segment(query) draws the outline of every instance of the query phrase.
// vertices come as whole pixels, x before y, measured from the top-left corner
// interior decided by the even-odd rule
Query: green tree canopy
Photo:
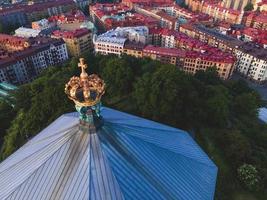
[[[129,66],[125,61],[118,58],[113,58],[109,60],[108,60],[102,71],[102,75],[104,80],[105,80],[107,87],[107,95],[112,96],[123,96],[128,94],[131,90],[132,84],[134,77],[132,69]]]
[[[244,11],[252,11],[254,8],[253,4],[250,2],[244,7]]]
[[[215,68],[197,72],[195,76],[182,72],[174,66],[147,59],[139,59],[123,55],[119,58],[111,55],[105,56],[86,53],[84,57],[88,65],[87,73],[98,73],[105,81],[107,86],[104,98],[105,106],[110,106],[124,111],[129,112],[183,129],[191,131],[196,140],[215,162],[219,168],[217,194],[218,198],[223,200],[234,199],[236,193],[240,192],[239,179],[236,169],[245,163],[252,163],[261,177],[262,189],[260,193],[252,193],[261,200],[265,200],[267,195],[263,190],[267,185],[267,125],[259,122],[257,114],[259,108],[262,104],[258,94],[243,81],[230,80],[224,81],[219,78]],[[64,65],[47,68],[35,81],[19,87],[15,94],[15,107],[13,108],[5,104],[0,104],[0,129],[4,134],[1,157],[5,158],[63,113],[74,111],[74,106],[64,93],[64,86],[71,76],[80,74],[80,70],[77,66],[78,58],[73,58]],[[247,192],[250,190],[245,188]]]

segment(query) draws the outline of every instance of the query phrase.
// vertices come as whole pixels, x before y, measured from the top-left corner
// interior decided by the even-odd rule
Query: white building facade
[[[42,31],[29,28],[21,27],[15,30],[15,36],[27,38],[33,37],[37,37],[40,33]]]
[[[141,26],[137,27],[119,27],[113,30],[108,31],[105,33],[98,36],[94,35],[94,42],[95,52],[98,53],[106,55],[108,54],[112,54],[121,55],[123,52],[123,48],[126,41],[128,40],[132,42],[146,44],[148,43],[149,33],[149,29],[145,26]]]
[[[255,52],[247,52],[241,49],[237,49],[236,48],[235,53],[237,60],[236,64],[235,62],[235,67],[237,71],[246,77],[256,82],[261,83],[266,82],[267,80],[267,56],[261,55],[257,56],[256,57]]]

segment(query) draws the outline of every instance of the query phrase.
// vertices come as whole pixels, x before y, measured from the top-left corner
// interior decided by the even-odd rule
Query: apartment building
[[[32,29],[30,28],[21,27],[15,30],[15,35],[21,37],[29,38],[31,37],[35,37],[39,36],[39,35],[41,31],[39,30]]]
[[[89,30],[85,28],[80,28],[82,29],[77,29],[73,31],[69,31],[59,30],[54,31],[51,37],[54,38],[61,38],[65,41],[69,55],[72,56],[77,57],[81,55],[85,52],[93,50],[93,45],[92,34]]]
[[[50,28],[55,26],[57,24],[55,23],[49,22],[48,19],[43,19],[36,21],[32,22],[32,29],[37,30],[41,30],[39,31],[50,29]]]
[[[26,3],[13,4],[0,10],[0,21],[2,22],[3,26],[16,25],[24,26],[29,23],[33,21],[35,21],[48,16],[57,15],[64,13],[76,8],[76,6],[73,0],[46,0],[48,1],[25,4]]]
[[[263,83],[267,81],[266,69],[267,53],[266,54],[267,49],[262,47],[255,43],[247,42],[243,42],[232,37],[221,34],[215,31],[202,26],[196,25],[192,25],[186,24],[188,25],[183,25],[180,29],[180,31],[186,34],[191,37],[201,40],[203,42],[220,49],[223,51],[232,53],[232,55],[236,57],[235,69],[240,73],[246,77],[254,81],[259,83]]]
[[[250,12],[246,13],[243,19],[243,24],[249,27],[255,28],[263,30],[267,30],[267,11],[262,11],[264,12]]]
[[[234,64],[238,72],[249,79],[259,83],[263,83],[267,81],[267,49],[264,49],[252,43],[245,43],[241,46],[238,46],[240,47],[234,51],[238,61]]]
[[[212,1],[192,0],[186,0],[185,2],[192,11],[195,11],[203,13],[208,15],[214,19],[212,20],[218,21],[222,21],[227,22],[233,24],[240,24],[242,21],[243,16],[244,12],[243,11],[234,9],[227,7],[221,5],[221,1],[215,0],[216,1]]]
[[[148,37],[149,31],[147,27],[143,26],[138,26],[140,27],[119,27],[114,30],[111,30],[94,38],[94,43],[95,51],[96,53],[105,54],[113,54],[120,55],[123,53],[132,52],[133,55],[135,53],[133,52],[129,49],[125,52],[123,50],[125,43],[127,40],[133,43],[145,44],[149,42],[149,38]],[[134,48],[133,51],[135,51]],[[139,55],[138,52],[137,55]],[[130,49],[129,45],[128,46]]]
[[[19,84],[23,84],[29,82],[35,78],[42,70],[50,66],[55,66],[62,63],[68,59],[68,55],[66,46],[65,42],[61,39],[55,39],[40,37],[32,38],[28,39],[10,35],[0,34],[0,82],[7,82],[18,85]]]
[[[163,63],[166,63],[178,66],[179,67],[183,66],[183,62],[185,57],[185,51],[179,50],[181,49],[173,48],[157,47],[152,45],[148,45],[144,47],[143,51],[143,55],[144,57],[148,57],[154,60],[157,60]]]
[[[207,28],[205,26],[198,24],[184,24],[180,26],[180,32],[184,33],[190,37],[201,41],[202,42],[214,47],[221,49],[223,51],[229,52],[233,53],[235,49],[236,48],[242,44],[242,42],[237,39],[233,37],[222,34],[219,32],[213,29]]]
[[[218,54],[218,52],[212,54],[204,52],[199,52],[182,50],[177,48],[171,48],[159,47],[151,45],[146,45],[143,50],[143,56],[148,57],[154,60],[157,60],[161,62],[170,64],[175,65],[184,71],[188,73],[195,74],[197,71],[202,70],[204,71],[212,67],[216,68],[219,76],[225,80],[231,77],[234,70],[234,58],[231,56],[226,57],[222,54],[224,53]]]
[[[194,74],[198,71],[201,70],[205,71],[209,68],[216,68],[219,76],[223,79],[225,80],[231,77],[232,74],[234,70],[234,65],[235,59],[231,56],[226,57],[222,54],[223,58],[219,53],[213,54],[208,54],[191,51],[186,54],[186,57],[184,61],[183,68],[184,71],[190,73]]]
[[[194,73],[198,70],[205,70],[210,67],[216,67],[221,78],[224,79],[228,79],[233,74],[235,59],[231,55],[197,40],[193,39],[182,33],[164,28],[153,28],[149,30],[149,35],[147,35],[147,31],[141,31],[133,30],[137,27],[129,27],[127,28],[118,28],[115,30],[109,31],[95,38],[94,42],[95,46],[95,52],[103,54],[114,54],[119,55],[126,54],[140,58],[143,57],[147,57],[165,63],[173,64],[189,73]],[[139,36],[134,39],[130,36],[129,32],[136,32],[147,38],[146,42],[140,39],[138,41]]]
[[[103,4],[97,3],[95,4],[90,6],[90,15],[93,20],[93,22],[97,25],[98,29],[100,32],[104,32],[108,30],[114,29],[118,27],[123,27],[140,26],[155,27],[159,26],[159,21],[151,17],[144,16],[143,14],[137,13],[127,6],[121,3],[107,3]]]
[[[236,10],[240,10],[240,11],[244,10],[245,6],[249,3],[251,3],[255,8],[256,6],[256,4],[260,1],[258,0],[223,0],[221,4],[223,6],[227,8],[231,8]]]
[[[136,7],[137,5],[146,6],[162,6],[173,4],[173,1],[171,0],[122,0],[122,3],[127,6],[131,8],[131,9]]]
[[[128,41],[127,40],[124,44],[123,49],[123,53],[127,55],[133,56],[137,58],[142,58],[143,56],[143,50],[145,46],[145,44],[139,42],[139,43],[132,42]]]

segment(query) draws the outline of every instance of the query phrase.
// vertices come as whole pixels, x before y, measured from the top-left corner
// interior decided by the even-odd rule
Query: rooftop
[[[39,35],[41,31],[42,30],[37,30],[29,28],[21,27],[15,30],[15,34],[16,36],[25,37],[35,37]]]
[[[81,29],[77,29],[72,31],[61,30],[57,30],[53,32],[53,36],[60,38],[65,38],[70,39],[77,38],[81,37],[90,33],[90,31],[86,28],[79,28]]]
[[[114,29],[112,28],[118,27],[139,26],[145,25],[149,26],[149,25],[153,26],[157,26],[159,22],[155,19],[151,17],[147,17],[141,14],[134,12],[133,10],[126,6],[121,3],[115,3],[111,4],[109,3],[101,4],[97,3],[97,4],[90,6],[90,10],[96,15],[98,19],[100,19],[107,30]]]
[[[130,35],[139,37],[148,35],[148,28],[145,26],[137,26],[135,27],[118,27],[115,29],[110,30],[98,36],[97,37],[96,42],[107,42],[120,44],[124,44],[127,39],[128,39]]]
[[[142,51],[144,49],[145,45],[146,44],[141,43],[131,42],[127,40],[124,45],[124,49],[129,49],[133,50]]]
[[[101,112],[103,119],[103,125],[95,131],[86,132],[79,129],[79,120],[78,113],[71,113],[62,115],[13,154],[0,164],[0,199],[4,200],[12,198],[16,200],[21,199],[63,199],[67,197],[74,200],[81,199],[85,200],[94,199],[98,200],[103,199],[119,200],[124,199],[200,199],[213,200],[218,169],[187,132],[109,108],[103,108]]]
[[[26,57],[37,53],[45,49],[50,47],[52,45],[57,46],[65,43],[64,42],[62,39],[56,39],[44,37],[35,37],[37,38],[33,38],[25,39],[24,37],[22,41],[26,42],[30,44],[27,48],[21,49],[23,50],[11,51],[11,52],[6,50],[0,49],[0,68],[3,67],[5,67],[11,64],[15,63],[19,60]],[[19,40],[14,36],[10,36],[15,38],[15,40]],[[20,41],[19,45],[21,43]],[[1,39],[0,41],[1,43]]]
[[[156,14],[162,18],[172,22],[174,23],[178,20],[176,18],[169,15],[165,12],[163,11],[158,11]]]
[[[175,48],[171,48],[159,47],[151,45],[147,45],[144,49],[143,51],[148,53],[152,53],[157,54],[169,56],[181,57],[185,57],[185,54],[186,52],[182,50]]]
[[[200,56],[203,58],[201,59],[217,61],[234,62],[234,57],[232,56],[228,53],[224,52],[217,48],[210,46],[207,44],[196,39],[190,37],[183,33],[173,30],[171,30],[163,28],[157,28],[155,29],[149,29],[150,34],[158,34],[162,36],[173,36],[177,42],[178,42],[192,48],[193,50],[198,52],[196,52],[191,54],[191,56],[196,56],[194,57]]]
[[[255,57],[259,59],[261,59],[267,61],[267,49],[263,48],[257,44],[250,42],[246,42],[248,43],[243,43],[243,44],[239,46],[239,49],[244,52],[254,56]]]
[[[97,37],[96,41],[94,42],[102,42],[114,44],[124,45],[125,41],[127,40],[126,38],[122,38],[112,37],[100,36],[102,37]]]
[[[171,0],[124,0],[121,2],[126,3],[138,4],[142,5],[157,6],[168,5],[172,5],[173,3],[173,1]]]
[[[29,41],[26,38],[5,34],[0,33],[0,43],[1,47],[3,45],[9,45],[18,47],[20,46],[24,48],[25,46],[26,48],[25,43]]]
[[[267,108],[263,107],[259,109],[259,111],[258,115],[259,119],[265,123],[267,123]]]
[[[78,10],[72,10],[72,11],[59,15],[55,15],[48,18],[49,23],[50,22],[65,23],[72,23],[76,21],[81,22],[82,22],[86,21],[86,17],[83,13],[82,11]]]
[[[62,5],[75,5],[74,1],[72,0],[46,0],[48,1],[40,2],[36,3],[28,5],[29,4],[12,4],[8,7],[3,8],[5,9],[0,10],[0,15],[5,15],[10,13],[19,12],[29,13],[39,11],[53,7],[56,7]]]

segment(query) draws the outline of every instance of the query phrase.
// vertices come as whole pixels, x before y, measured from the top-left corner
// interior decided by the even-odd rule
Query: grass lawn
[[[249,193],[242,191],[244,192],[240,191],[237,191],[237,192],[233,194],[233,200],[258,200],[255,196]]]

